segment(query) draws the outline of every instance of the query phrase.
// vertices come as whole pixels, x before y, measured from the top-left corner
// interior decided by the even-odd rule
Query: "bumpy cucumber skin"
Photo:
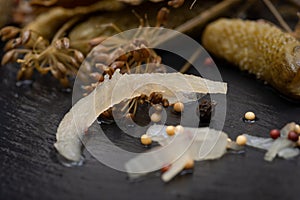
[[[239,67],[240,69],[256,75],[260,79],[264,80],[282,93],[294,98],[300,99],[300,45],[299,41],[289,34],[284,32],[275,26],[262,21],[253,21],[237,19],[220,19],[208,25],[204,31],[202,38],[202,44],[207,50],[218,57],[223,58]]]

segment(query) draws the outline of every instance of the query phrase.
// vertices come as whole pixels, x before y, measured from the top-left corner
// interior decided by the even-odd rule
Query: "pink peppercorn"
[[[292,131],[291,130],[288,134],[288,139],[292,141],[297,142],[299,138],[298,134],[296,132]]]
[[[280,137],[280,131],[278,129],[274,129],[270,131],[270,137],[273,139],[278,139],[276,138]]]

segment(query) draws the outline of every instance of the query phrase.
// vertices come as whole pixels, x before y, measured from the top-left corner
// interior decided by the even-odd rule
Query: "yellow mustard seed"
[[[175,133],[175,127],[173,126],[167,126],[166,128],[166,132],[169,136],[173,136]]]
[[[176,102],[173,107],[173,109],[177,112],[183,112],[184,108],[184,104],[181,102]]]
[[[244,119],[250,120],[254,120],[256,117],[254,113],[252,112],[246,112],[244,116],[246,118]]]
[[[149,136],[145,134],[141,136],[141,143],[144,145],[150,145],[152,142],[151,136],[150,138]]]
[[[239,135],[236,139],[236,143],[241,146],[242,146],[246,145],[247,141],[247,140],[246,136],[242,135]]]

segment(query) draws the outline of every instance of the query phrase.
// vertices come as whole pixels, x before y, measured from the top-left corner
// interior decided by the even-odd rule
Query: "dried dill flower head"
[[[69,77],[75,76],[80,66],[84,59],[84,55],[79,51],[70,47],[70,42],[68,38],[63,38],[55,40],[51,43],[47,40],[40,36],[36,33],[32,31],[25,31],[21,37],[17,38],[6,44],[5,50],[7,50],[6,54],[3,56],[1,65],[4,65],[9,62],[16,61],[20,64],[20,68],[17,75],[17,80],[27,79],[31,79],[31,78],[35,69],[42,75],[50,73],[57,79],[58,79],[63,86],[68,87],[69,85]],[[6,35],[3,32],[13,32],[15,28],[11,27],[7,27],[6,29],[2,29],[2,38]],[[21,45],[27,48],[16,48]],[[21,54],[25,54],[23,58],[19,58]]]
[[[161,57],[157,55],[155,51],[147,47],[146,41],[136,40],[130,44],[126,47],[123,48],[119,47],[115,51],[107,53],[104,51],[105,47],[101,46],[96,47],[92,53],[91,60],[92,66],[89,73],[91,78],[96,82],[84,87],[89,91],[93,90],[97,83],[101,83],[104,79],[104,75],[112,76],[116,69],[120,69],[121,74],[128,73],[128,74],[135,73],[146,73],[161,72],[165,72],[165,68],[161,64]]]
[[[83,95],[87,95],[95,89],[100,84],[104,81],[104,77],[107,76],[111,78],[115,71],[119,69],[121,73],[135,74],[167,72],[165,68],[161,63],[161,57],[156,53],[154,49],[149,48],[149,43],[152,43],[160,32],[159,27],[164,24],[169,10],[163,7],[158,13],[157,18],[157,24],[156,22],[157,29],[153,28],[149,29],[144,29],[145,25],[144,20],[140,17],[140,27],[134,30],[128,34],[121,31],[119,27],[113,24],[110,27],[118,31],[119,34],[101,42],[99,45],[94,48],[83,64],[78,74],[85,84],[81,87],[87,92]],[[130,116],[134,117],[138,105],[147,102],[153,105],[157,99],[156,97],[160,94],[154,94],[155,98],[149,97],[149,98],[138,97],[124,102],[122,106],[111,108],[114,110],[118,110],[124,116]],[[108,119],[111,118],[112,113],[108,111],[100,117]],[[163,100],[161,97],[161,101],[156,102],[163,104]],[[164,102],[166,106],[167,101],[165,98]]]
[[[49,73],[53,75],[54,78],[58,79],[63,86],[69,86],[69,77],[74,77],[84,59],[84,51],[80,47],[90,45],[90,40],[78,41],[70,41],[70,38],[65,37],[76,23],[79,23],[81,17],[98,11],[109,10],[117,10],[121,9],[122,5],[120,2],[101,1],[89,6],[79,7],[72,9],[68,9],[60,7],[55,7],[40,15],[33,21],[22,28],[7,26],[0,30],[0,36],[3,41],[8,41],[4,49],[6,52],[2,59],[2,66],[9,62],[13,62],[17,61],[20,65],[20,69],[17,76],[18,80],[25,79],[31,79],[34,69],[43,75]],[[79,43],[82,45],[77,45],[75,49],[72,45],[75,42]]]
[[[161,58],[152,48],[148,48],[148,44],[146,40],[142,39],[135,39],[128,44],[118,48],[112,51],[107,51],[106,47],[102,45],[96,47],[91,54],[91,59],[87,58],[88,62],[86,64],[86,70],[79,71],[79,76],[85,79],[92,80],[93,82],[82,87],[86,90],[85,96],[92,91],[93,91],[96,86],[104,81],[104,76],[111,78],[115,71],[119,69],[122,74],[126,73],[129,74],[137,74],[166,72],[165,67],[161,63]],[[167,100],[162,98],[161,94],[151,94],[149,97],[143,96],[128,100],[122,104],[124,106],[120,106],[112,108],[115,111],[122,113],[122,116],[129,116],[128,114],[134,118],[138,105],[147,102],[151,104],[157,104],[161,103],[166,105]],[[102,118],[111,119],[112,112],[108,111],[101,115]],[[81,72],[89,74],[89,77],[81,76]]]
[[[160,27],[165,23],[169,12],[167,8],[161,8],[157,15],[156,28],[146,29],[144,19],[140,17],[136,12],[135,14],[140,20],[140,27],[129,31],[122,32],[118,26],[114,24],[107,25],[110,28],[120,33],[112,37],[108,37],[98,38],[103,41],[97,41],[98,45],[94,48],[86,59],[86,62],[83,63],[82,68],[79,72],[78,76],[82,78],[87,83],[84,87],[88,94],[90,92],[100,83],[104,81],[104,76],[106,75],[110,78],[118,68],[122,74],[126,73],[131,74],[167,72],[165,68],[161,63],[161,57],[151,48],[149,48],[149,44],[153,44],[153,43],[161,33]],[[93,82],[90,82],[91,78]]]

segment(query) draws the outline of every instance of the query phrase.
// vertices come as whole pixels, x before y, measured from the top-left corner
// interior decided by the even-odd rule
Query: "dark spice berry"
[[[213,105],[211,101],[207,100],[203,100],[199,105],[200,119],[201,122],[204,123],[209,123],[211,118],[211,114],[213,110]]]
[[[280,137],[280,131],[278,129],[274,129],[270,131],[270,137],[274,139],[278,139],[276,138]]]
[[[288,134],[288,139],[292,141],[297,142],[299,137],[297,133],[293,131],[290,131]]]

